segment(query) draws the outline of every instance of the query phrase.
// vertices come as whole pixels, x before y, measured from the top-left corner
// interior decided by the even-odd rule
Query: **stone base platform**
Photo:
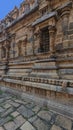
[[[65,104],[73,105],[73,82],[72,80],[68,80],[52,79],[45,78],[33,77],[17,77],[19,76],[15,77],[3,76],[3,78],[0,78],[0,84],[1,86],[13,88],[13,89],[18,90],[22,92],[26,93],[30,95],[35,95],[35,96],[49,99],[56,100],[59,102],[63,102]]]

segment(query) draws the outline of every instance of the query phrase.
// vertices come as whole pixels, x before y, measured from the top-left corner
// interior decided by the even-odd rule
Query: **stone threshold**
[[[54,111],[61,115],[65,116],[70,119],[73,120],[73,105],[70,106],[66,104],[64,104],[60,102],[58,102],[55,100],[44,98],[39,97],[35,95],[28,94],[14,89],[12,88],[1,86],[0,85],[0,90],[4,92],[9,93],[13,95],[18,97],[19,98],[28,100],[33,101],[38,104],[38,105],[43,106],[45,107],[45,105],[47,109],[48,108],[52,110],[50,111]]]

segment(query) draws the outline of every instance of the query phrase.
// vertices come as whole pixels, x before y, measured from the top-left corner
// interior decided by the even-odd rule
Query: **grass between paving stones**
[[[29,118],[24,116],[23,117],[27,122]]]
[[[12,96],[12,99],[15,99],[13,100],[18,99],[18,96],[14,95],[10,95]]]
[[[15,121],[13,120],[16,118],[11,115],[9,116],[10,118],[9,122],[11,121]]]
[[[43,108],[43,110],[48,111],[49,111],[49,108],[47,106]]]

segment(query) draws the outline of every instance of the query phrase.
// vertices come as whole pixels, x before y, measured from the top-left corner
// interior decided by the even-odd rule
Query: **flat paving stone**
[[[25,106],[30,109],[35,107],[35,105],[32,101],[32,103],[29,103]]]
[[[11,105],[7,103],[7,104],[4,105],[4,109],[5,107],[6,109],[11,107]]]
[[[49,128],[48,124],[47,124],[41,120],[39,119],[37,119],[33,124],[37,129],[38,130],[49,130]]]
[[[4,118],[0,118],[0,126],[4,125],[4,124],[10,120],[10,117],[8,116]]]
[[[28,122],[34,123],[38,118],[36,115],[34,116],[27,120],[30,121]]]
[[[1,98],[0,101],[0,103],[4,102],[4,98]]]
[[[0,127],[0,130],[4,130],[3,127]]]
[[[5,100],[4,103],[7,104],[11,104],[9,103],[13,100],[9,99],[7,100]]]
[[[11,100],[10,104],[15,107],[18,107],[20,104],[12,101]]]
[[[4,110],[4,108],[0,107],[0,112],[1,114]]]
[[[26,118],[29,118],[34,115],[34,112],[32,110],[28,109],[22,105],[23,106],[20,106],[17,110],[18,112]]]
[[[39,106],[35,106],[32,110],[37,114],[40,110],[41,108]]]
[[[52,113],[48,111],[43,110],[39,112],[38,115],[38,116],[44,120],[46,120],[48,123],[51,119]]]
[[[5,100],[9,100],[11,97],[7,95],[6,94]]]
[[[22,100],[16,99],[15,99],[14,101],[17,103],[26,105],[28,103]]]
[[[72,121],[71,120],[64,117],[60,115],[58,115],[56,119],[56,124],[63,127],[64,128],[68,130],[71,130],[72,126]]]
[[[4,126],[5,129],[8,130],[16,130],[16,124],[15,123],[11,121],[11,122],[6,123]]]
[[[20,129],[23,130],[35,130],[35,129],[28,121],[24,123]]]
[[[11,113],[12,111],[13,113],[13,107],[12,107],[8,109],[7,108],[5,112],[1,113],[1,117],[5,117]]]
[[[52,130],[61,130],[63,129],[58,126],[54,125],[53,125],[51,129]]]
[[[19,115],[21,113],[19,113],[16,111],[12,113],[11,116],[15,117]]]
[[[20,115],[21,116],[16,117],[14,120],[15,123],[17,127],[21,126],[26,120]]]

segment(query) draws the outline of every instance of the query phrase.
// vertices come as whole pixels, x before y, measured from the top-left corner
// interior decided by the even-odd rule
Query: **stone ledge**
[[[42,77],[44,78],[40,77],[36,77],[30,76],[30,77],[26,75],[27,76],[15,75],[2,75],[4,76],[0,77],[0,80],[5,79],[3,80],[9,79],[10,81],[10,79],[14,80],[27,81],[40,83],[51,84],[52,85],[61,86],[64,84],[62,83],[67,83],[67,86],[65,87],[72,87],[73,89],[73,80],[67,80],[59,79],[55,79],[51,78],[53,79]]]
[[[33,67],[32,70],[57,70],[59,68],[55,66],[44,67],[40,66],[41,67]]]
[[[68,87],[64,86],[66,87],[62,86],[64,87],[60,86],[52,85],[50,84],[38,83],[27,81],[16,80],[10,79],[3,79],[3,81],[8,83],[17,84],[18,86],[18,84],[26,87],[27,86],[34,88],[43,89],[44,90],[48,90],[52,91],[59,92],[67,94],[73,94],[73,88]]]

